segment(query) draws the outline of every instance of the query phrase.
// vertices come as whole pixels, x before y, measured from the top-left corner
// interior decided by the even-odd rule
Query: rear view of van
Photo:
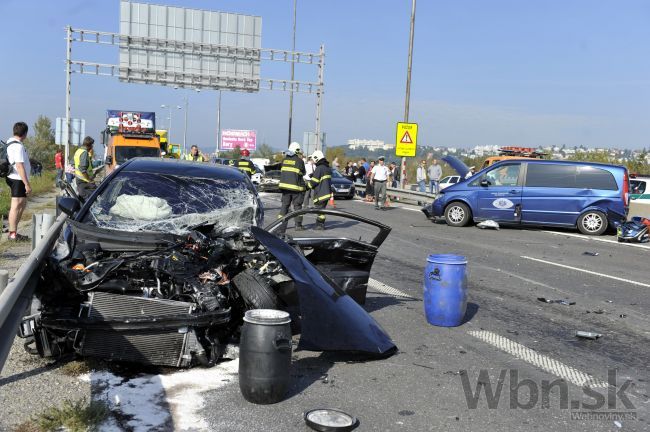
[[[441,196],[422,210],[429,216],[442,216],[451,226],[465,226],[471,221],[494,220],[502,224],[541,226],[572,227],[587,235],[601,235],[614,223],[624,221],[627,215],[629,200],[629,179],[626,167],[594,163],[544,160],[518,159],[498,162],[465,181],[445,189]]]

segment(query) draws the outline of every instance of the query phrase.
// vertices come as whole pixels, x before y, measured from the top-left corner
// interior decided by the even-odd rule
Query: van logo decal
[[[499,209],[506,209],[514,207],[514,203],[508,199],[504,198],[500,198],[493,201],[493,206]]]

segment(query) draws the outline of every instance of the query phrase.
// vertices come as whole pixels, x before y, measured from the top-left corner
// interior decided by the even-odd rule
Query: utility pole
[[[324,45],[320,45],[319,58],[320,56],[318,67],[318,88],[316,91],[316,104],[317,102],[316,111],[316,150],[322,151],[321,132],[321,119],[322,105],[323,83],[324,64],[325,50]]]
[[[184,121],[183,143],[183,153],[186,154],[186,149],[187,131],[187,127],[188,107],[188,98],[186,94],[184,97],[185,106]]]
[[[412,6],[410,26],[409,48],[408,59],[405,101],[404,122],[408,124],[409,118],[409,114],[410,92],[413,50],[414,32],[416,5],[416,0],[412,0]],[[403,190],[405,186],[406,164],[406,157],[402,157],[401,166],[402,174],[400,178],[401,187]]]
[[[67,48],[66,71],[66,125],[67,133],[65,138],[65,148],[64,161],[65,161],[64,170],[68,163],[69,163],[71,138],[71,62],[72,38],[72,29],[69,25],[66,29],[67,33]]]
[[[293,39],[291,61],[291,81],[294,82],[295,57],[296,43],[296,18],[297,4],[297,0],[294,0],[293,19]],[[289,112],[289,120],[288,141],[287,148],[292,140],[292,125],[293,103],[293,98],[294,94],[293,89],[293,83],[290,91]]]
[[[217,158],[219,155],[220,148],[221,132],[221,108],[222,92],[223,91],[219,90],[218,95],[217,119],[217,135],[216,154]]]

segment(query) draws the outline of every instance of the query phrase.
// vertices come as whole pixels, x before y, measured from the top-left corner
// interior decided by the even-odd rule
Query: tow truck
[[[161,150],[160,141],[155,130],[155,112],[146,112],[111,110],[107,110],[106,117],[106,128],[101,132],[102,142],[106,148],[105,163],[107,174],[128,160],[137,157],[161,157]]]

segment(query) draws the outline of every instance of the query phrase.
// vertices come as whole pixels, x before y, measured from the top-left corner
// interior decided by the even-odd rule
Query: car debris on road
[[[594,332],[582,331],[577,331],[576,333],[576,337],[586,339],[596,340],[603,336],[602,334]]]

